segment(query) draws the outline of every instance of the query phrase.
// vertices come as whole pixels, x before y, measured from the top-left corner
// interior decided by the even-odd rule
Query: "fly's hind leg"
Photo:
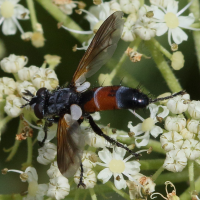
[[[85,190],[86,186],[83,181],[83,172],[84,172],[83,168],[83,164],[81,162],[80,166],[81,170],[79,182],[78,187],[78,189],[81,185]]]
[[[94,121],[92,117],[91,116],[90,114],[88,117],[87,115],[87,119],[89,119],[89,121],[90,125],[94,132],[100,136],[104,137],[106,140],[112,144],[113,144],[124,149],[137,158],[141,157],[140,156],[140,155],[136,153],[131,150],[126,146],[110,137],[102,132],[102,131],[97,125]]]

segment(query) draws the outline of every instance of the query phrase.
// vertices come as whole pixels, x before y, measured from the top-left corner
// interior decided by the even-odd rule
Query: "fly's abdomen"
[[[83,94],[82,101],[83,99],[83,107],[84,111],[90,113],[98,111],[108,110],[121,109],[134,109],[146,107],[149,103],[149,99],[148,98],[145,94],[141,93],[136,89],[120,86],[109,86],[107,87],[103,87],[95,88]]]

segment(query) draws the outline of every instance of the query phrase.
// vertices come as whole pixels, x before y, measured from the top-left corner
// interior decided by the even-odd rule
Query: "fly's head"
[[[29,91],[27,90],[25,90],[24,95],[32,97],[30,100],[24,97],[22,98],[28,102],[29,103],[24,104],[21,108],[23,108],[28,105],[32,106],[31,107],[34,111],[36,117],[40,119],[43,119],[44,115],[44,112],[45,104],[48,94],[48,90],[45,88],[40,88],[37,92],[35,96]]]

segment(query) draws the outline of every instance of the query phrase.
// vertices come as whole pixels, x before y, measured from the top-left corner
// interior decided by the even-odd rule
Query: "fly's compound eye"
[[[45,88],[41,88],[37,91],[36,96],[44,96],[46,92],[47,89]]]
[[[34,112],[36,117],[40,119],[43,119],[43,112],[44,108],[43,104],[36,104],[34,107]]]

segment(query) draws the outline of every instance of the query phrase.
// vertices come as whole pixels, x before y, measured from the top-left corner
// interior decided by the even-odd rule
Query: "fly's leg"
[[[90,125],[94,132],[98,135],[103,137],[109,142],[112,144],[116,144],[115,145],[124,149],[134,156],[138,158],[139,158],[140,155],[136,153],[135,153],[127,147],[119,142],[113,139],[107,135],[102,132],[102,131],[97,125],[94,121],[92,117],[90,115],[86,117],[90,120],[89,121]]]
[[[42,141],[38,141],[39,146],[42,147],[43,147],[46,139],[47,139],[47,135],[49,124],[50,123],[46,120],[45,119],[45,123],[43,129],[43,130],[45,134],[45,135]]]
[[[83,181],[83,172],[84,172],[83,168],[83,164],[81,162],[80,166],[81,168],[81,172],[79,181],[78,188],[81,186],[84,188],[86,188],[86,186]]]

